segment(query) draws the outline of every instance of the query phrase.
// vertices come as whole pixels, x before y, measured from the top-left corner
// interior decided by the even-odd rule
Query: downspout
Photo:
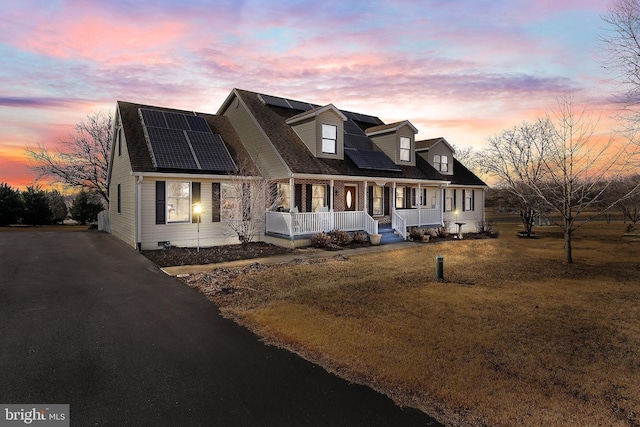
[[[418,198],[417,196],[418,204],[418,226],[419,228],[422,224],[421,220],[422,202],[423,204],[422,196],[421,185],[422,184],[418,183]]]
[[[136,219],[135,223],[136,225],[135,229],[136,233],[136,242],[137,250],[139,251],[141,250],[142,220],[141,206],[142,202],[142,196],[141,198],[142,190],[142,186],[143,176],[141,175],[137,177],[136,194]]]

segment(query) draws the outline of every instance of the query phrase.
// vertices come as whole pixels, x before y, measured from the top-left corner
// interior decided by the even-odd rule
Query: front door
[[[345,190],[344,211],[356,211],[357,190],[357,186],[349,186],[345,185]]]

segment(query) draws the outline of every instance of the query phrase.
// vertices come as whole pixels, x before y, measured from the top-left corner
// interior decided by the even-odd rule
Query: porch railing
[[[328,232],[334,229],[339,229],[345,231],[354,231],[363,230],[371,234],[378,234],[378,221],[373,219],[367,212],[361,211],[355,211],[353,212],[322,212],[304,213],[270,212],[266,212],[266,232],[288,236],[307,235],[324,232]]]
[[[397,210],[393,210],[392,215],[392,228],[401,235],[405,241],[407,237],[407,228],[406,219],[397,212]]]
[[[405,227],[416,226],[438,226],[442,224],[442,207],[437,205],[435,208],[431,208],[425,209],[426,208],[414,209],[398,209],[394,211],[399,216],[405,220]]]

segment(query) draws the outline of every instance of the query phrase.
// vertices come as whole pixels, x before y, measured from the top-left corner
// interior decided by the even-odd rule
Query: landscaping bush
[[[478,221],[476,225],[476,229],[478,234],[481,234],[486,235],[492,237],[497,237],[498,233],[495,227],[495,221],[486,220],[484,221]]]
[[[356,243],[361,244],[365,244],[369,242],[369,238],[367,233],[363,231],[356,231],[353,235],[353,242]]]
[[[424,232],[421,228],[417,227],[410,227],[409,232],[409,236],[411,240],[416,241],[421,241],[423,240]]]
[[[311,235],[310,242],[312,247],[319,248],[323,249],[328,247],[332,242],[332,237],[328,235],[325,233],[319,233],[312,236]]]
[[[329,232],[329,236],[331,237],[331,243],[332,243],[338,246],[348,246],[352,243],[353,239],[350,233],[345,231],[336,229]]]

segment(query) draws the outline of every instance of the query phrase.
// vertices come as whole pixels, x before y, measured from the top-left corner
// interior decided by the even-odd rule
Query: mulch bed
[[[247,259],[258,258],[290,253],[292,249],[280,247],[275,245],[262,242],[250,242],[244,250],[240,244],[201,248],[198,253],[197,248],[185,248],[173,247],[166,249],[141,251],[142,254],[160,267],[217,263]]]

